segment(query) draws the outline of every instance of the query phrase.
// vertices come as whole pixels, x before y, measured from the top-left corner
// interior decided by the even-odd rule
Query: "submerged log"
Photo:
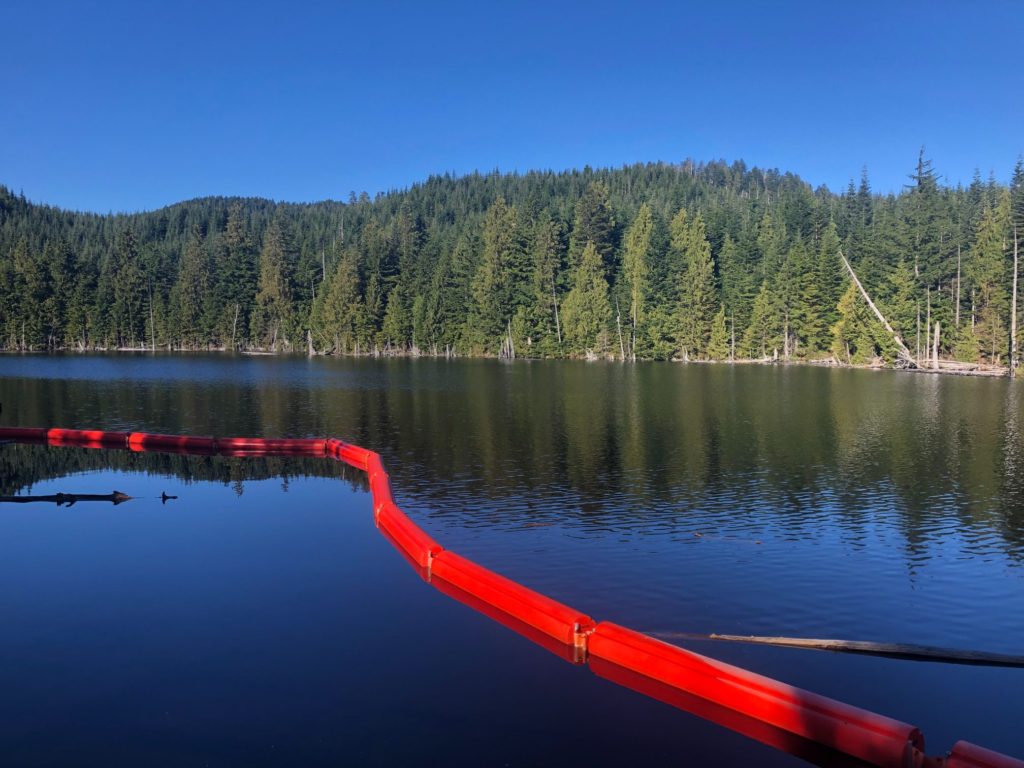
[[[106,502],[118,505],[134,498],[117,490],[109,494],[69,494],[61,493],[49,495],[29,496],[0,496],[0,503],[54,503],[58,506],[71,506],[78,502]]]

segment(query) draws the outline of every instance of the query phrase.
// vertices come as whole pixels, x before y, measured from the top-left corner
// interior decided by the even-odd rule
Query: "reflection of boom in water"
[[[117,505],[134,498],[116,490],[109,494],[71,494],[59,493],[51,495],[29,496],[0,496],[0,502],[15,503],[54,503],[58,506],[71,506],[80,501],[89,502],[109,502]]]

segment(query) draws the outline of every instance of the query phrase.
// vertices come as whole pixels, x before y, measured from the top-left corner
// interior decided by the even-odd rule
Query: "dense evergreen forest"
[[[145,213],[105,215],[71,212],[36,204],[0,186],[0,348],[11,350],[145,348],[176,350],[220,349],[347,354],[405,354],[708,360],[757,359],[833,360],[841,363],[896,362],[899,345],[869,307],[841,261],[844,255],[893,330],[917,359],[934,349],[936,323],[940,357],[1004,365],[1009,361],[1018,235],[1024,238],[1024,164],[1018,161],[1009,187],[977,176],[967,188],[945,186],[923,151],[901,194],[874,195],[866,173],[841,194],[808,185],[795,175],[733,163],[638,164],[617,169],[433,177],[406,190],[311,204],[284,204],[261,199],[201,198]]]

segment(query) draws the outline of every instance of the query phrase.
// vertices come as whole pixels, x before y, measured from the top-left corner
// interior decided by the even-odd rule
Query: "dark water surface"
[[[784,635],[903,642],[1024,655],[1024,383],[878,372],[779,367],[410,360],[125,356],[0,356],[0,423],[219,435],[338,436],[382,453],[400,505],[443,545],[601,619],[652,632]],[[740,764],[793,765],[797,760],[567,664],[423,584],[374,528],[362,480],[333,463],[205,459],[7,445],[0,448],[0,494],[125,493],[140,497],[123,504],[0,504],[0,764],[42,766]],[[917,725],[935,754],[963,739],[1024,756],[1024,671],[680,640],[686,647]],[[181,498],[161,504],[161,491]]]

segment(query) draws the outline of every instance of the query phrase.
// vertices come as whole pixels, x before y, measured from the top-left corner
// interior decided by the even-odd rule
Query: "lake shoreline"
[[[938,367],[902,367],[881,363],[852,364],[839,362],[832,358],[809,360],[796,359],[744,358],[729,360],[685,360],[677,357],[667,360],[649,359],[623,360],[614,356],[566,357],[541,357],[519,356],[512,358],[490,355],[431,354],[423,352],[393,351],[330,353],[309,353],[297,351],[274,351],[258,349],[232,350],[214,347],[203,349],[154,349],[149,347],[81,348],[68,347],[44,350],[22,350],[0,349],[0,355],[74,354],[85,356],[97,354],[145,353],[171,355],[212,354],[236,355],[251,357],[380,359],[384,358],[433,359],[499,359],[511,362],[518,360],[544,360],[634,363],[673,363],[689,365],[741,365],[819,367],[825,368],[898,371],[922,374],[968,376],[991,378],[1012,378],[1008,367],[979,363],[967,363],[942,359],[938,361]]]

